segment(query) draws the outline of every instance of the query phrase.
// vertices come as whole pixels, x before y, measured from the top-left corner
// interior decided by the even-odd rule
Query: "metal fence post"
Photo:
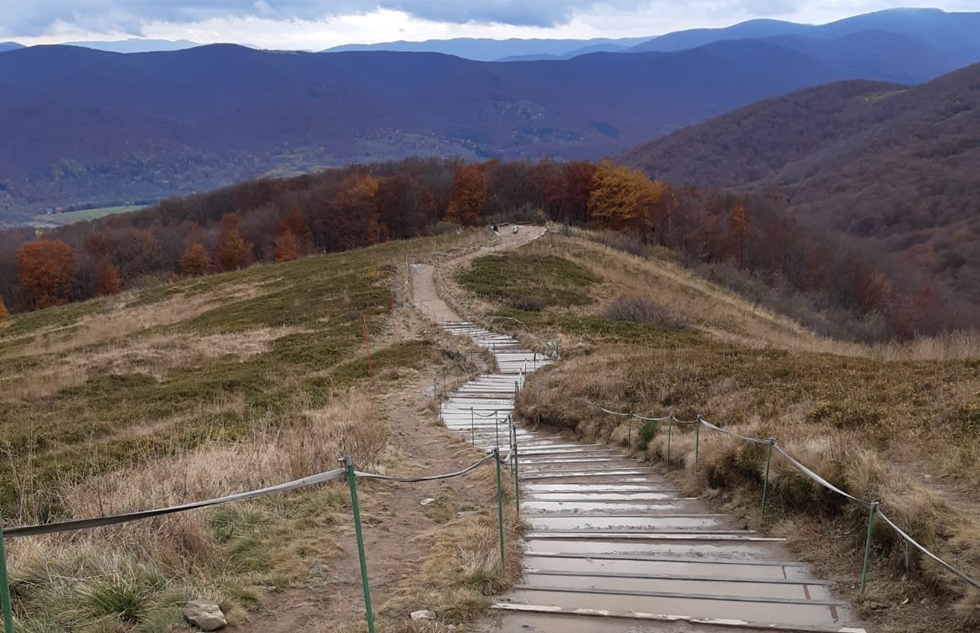
[[[632,433],[633,419],[634,415],[632,411],[628,414],[628,451],[631,451],[632,445]]]
[[[513,420],[510,414],[507,419],[509,439],[511,452],[511,457],[513,457],[513,452],[517,442],[516,435],[516,429],[514,425]],[[510,464],[510,469],[513,476],[514,471],[513,459]]]
[[[598,407],[594,405],[593,409],[592,414],[593,440],[598,438],[597,420]]]
[[[514,462],[514,475],[515,497],[515,505],[518,518],[520,515],[520,498],[518,452],[518,446],[516,438],[516,430],[515,432],[515,441],[513,450]]]
[[[358,551],[365,605],[368,633],[375,633],[375,627],[371,603],[370,592],[367,570],[357,493],[356,481],[352,457],[346,456],[340,459],[345,468],[349,485]]]
[[[2,615],[5,633],[14,633],[14,629],[11,598],[10,594],[6,560],[4,539],[2,526],[3,522],[2,515],[0,515],[0,601],[2,601]]]
[[[475,446],[475,426],[474,409],[471,405],[471,445]]]
[[[502,571],[506,569],[505,564],[505,547],[504,524],[503,512],[502,489],[502,485],[499,448],[495,448],[494,453],[496,472],[497,495],[498,515],[499,542],[500,546],[500,562]]]
[[[770,438],[768,445],[766,465],[764,479],[760,515],[760,522],[763,518],[765,512],[770,471],[771,457],[775,442],[775,438]]]
[[[668,440],[667,444],[666,461],[667,467],[669,470],[670,466],[671,445],[672,437],[672,433],[673,413],[668,418]]]
[[[864,558],[861,581],[860,594],[863,599],[867,581],[867,575],[868,571],[873,530],[874,519],[878,509],[879,501],[871,501],[870,509],[864,555]]]
[[[499,418],[498,411],[494,411],[495,425],[495,446],[499,448]]]
[[[699,442],[701,423],[701,418],[698,414],[695,424],[696,424],[696,441],[695,464],[697,470],[699,463]]]

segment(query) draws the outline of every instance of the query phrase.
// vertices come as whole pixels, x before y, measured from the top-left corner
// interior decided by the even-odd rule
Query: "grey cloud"
[[[649,6],[654,0],[498,0],[180,0],[69,0],[0,0],[0,35],[15,36],[29,36],[45,34],[58,21],[93,31],[118,30],[139,36],[139,22],[144,21],[161,21],[175,23],[190,23],[217,17],[250,17],[310,20],[346,15],[369,13],[379,8],[403,11],[417,18],[460,24],[469,22],[548,27],[566,23],[576,12],[602,5],[617,10],[629,10]]]

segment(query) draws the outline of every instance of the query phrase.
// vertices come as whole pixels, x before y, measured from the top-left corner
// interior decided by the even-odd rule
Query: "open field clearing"
[[[437,423],[423,389],[437,376],[449,383],[479,371],[482,355],[464,341],[446,335],[406,307],[410,287],[407,262],[432,262],[484,244],[486,234],[471,232],[399,243],[191,280],[19,316],[0,329],[0,503],[7,526],[103,516],[186,503],[261,488],[337,468],[337,458],[351,454],[357,469],[401,477],[454,471],[481,458]],[[7,546],[18,631],[149,632],[183,630],[181,609],[189,598],[217,600],[236,631],[348,631],[365,626],[349,493],[343,481],[296,492],[73,534],[9,539]],[[380,631],[410,630],[409,611],[434,609],[433,631],[473,621],[494,592],[509,585],[519,570],[516,548],[506,573],[495,566],[498,554],[495,487],[489,468],[463,479],[417,484],[370,482],[361,484],[361,506],[373,595]],[[517,522],[508,516],[508,546],[515,549]],[[365,331],[369,337],[371,361],[366,358]],[[418,502],[429,496],[437,502],[423,507]]]
[[[533,375],[518,400],[518,410],[528,421],[575,437],[605,441],[662,464],[666,457],[667,425],[629,426],[627,418],[598,414],[592,402],[617,411],[692,420],[697,414],[729,430],[756,438],[774,437],[794,456],[836,486],[864,500],[881,500],[881,509],[922,544],[975,578],[980,574],[980,478],[977,474],[980,366],[975,357],[977,338],[965,335],[872,347],[819,338],[790,320],[750,304],[666,261],[634,257],[599,243],[586,233],[569,238],[553,235],[505,255],[484,257],[440,276],[458,310],[541,348],[559,342],[564,360]],[[884,631],[976,630],[976,597],[967,586],[908,547],[880,522],[875,526],[868,592],[863,600],[858,592],[867,513],[832,496],[775,456],[769,476],[769,505],[764,522],[759,522],[759,501],[765,469],[765,448],[702,431],[696,464],[694,431],[673,428],[670,471],[691,493],[701,493],[741,515],[746,525],[788,538],[793,552],[838,583],[839,595],[860,605],[863,616]]]
[[[126,213],[136,211],[146,207],[137,205],[138,206],[117,206],[60,213],[45,214],[36,216],[34,223],[40,226],[64,226],[78,222],[86,221],[120,213]]]

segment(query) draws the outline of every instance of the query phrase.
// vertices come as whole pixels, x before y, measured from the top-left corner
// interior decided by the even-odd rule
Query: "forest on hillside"
[[[787,198],[790,212],[803,223],[871,254],[892,277],[905,276],[920,278],[951,299],[946,308],[971,323],[980,301],[980,110],[980,67],[978,63],[914,88],[865,81],[830,84],[767,100],[640,146],[620,158],[626,164],[640,169],[651,178],[747,191],[771,187]]]
[[[15,230],[0,234],[0,296],[12,313],[85,300],[182,278],[238,269],[260,262],[283,262],[314,253],[342,251],[470,226],[511,221],[550,221],[614,232],[629,244],[662,246],[684,265],[724,264],[765,282],[816,299],[812,304],[854,315],[878,317],[884,326],[866,337],[907,336],[971,324],[951,321],[943,309],[943,298],[930,286],[912,285],[902,276],[887,277],[861,254],[843,249],[804,229],[788,214],[784,198],[769,194],[737,195],[691,186],[680,187],[649,179],[638,171],[608,162],[468,162],[440,159],[410,159],[398,162],[329,170],[296,178],[254,180],[211,192],[167,200],[152,208],[58,228],[42,234],[33,230]]]

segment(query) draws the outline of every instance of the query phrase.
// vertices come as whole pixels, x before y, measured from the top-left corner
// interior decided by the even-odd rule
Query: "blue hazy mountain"
[[[478,61],[497,61],[505,58],[540,59],[561,58],[570,52],[586,49],[590,52],[597,52],[608,49],[598,47],[610,46],[617,50],[625,50],[649,38],[606,39],[602,38],[584,40],[570,39],[565,40],[553,39],[514,39],[498,40],[482,38],[457,38],[445,40],[431,40],[420,42],[401,41],[366,45],[350,44],[331,48],[323,52],[383,51],[406,52],[432,52],[455,56]]]
[[[66,42],[65,46],[76,46],[109,52],[126,53],[157,52],[182,50],[199,46],[198,43],[186,40],[162,40],[135,38],[117,41],[88,41]]]
[[[0,53],[19,49],[24,46],[16,42],[0,42]]]
[[[917,50],[922,49],[929,57],[943,56],[943,72],[980,61],[980,13],[950,13],[937,9],[892,9],[857,16],[822,25],[805,25],[775,20],[755,20],[720,29],[700,29],[676,32],[652,39],[631,48],[630,52],[666,52],[684,50],[719,41],[745,39],[768,39],[803,50],[822,58],[841,58],[853,52],[864,57],[872,55],[874,46],[881,42],[889,51],[898,51],[895,46],[900,40],[894,37],[886,40],[883,34],[902,37],[907,44]],[[862,45],[861,38],[869,40]],[[922,73],[911,73],[918,77]]]

